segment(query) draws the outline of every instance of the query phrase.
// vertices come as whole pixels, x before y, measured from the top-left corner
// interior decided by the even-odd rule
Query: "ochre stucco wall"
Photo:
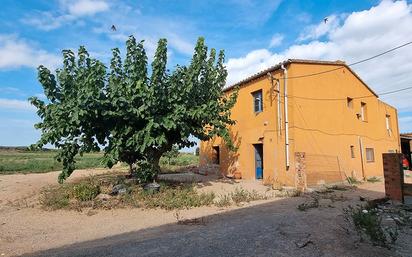
[[[284,81],[280,79],[281,91],[281,106],[282,128],[279,134],[277,122],[277,95],[266,75],[241,86],[237,103],[232,110],[232,118],[236,120],[237,124],[231,127],[232,136],[239,148],[236,154],[227,150],[219,137],[207,142],[201,142],[200,153],[200,164],[204,165],[210,162],[212,157],[212,146],[220,146],[220,168],[223,173],[230,174],[239,171],[244,179],[255,179],[255,160],[253,144],[263,143],[264,157],[264,180],[271,181],[275,179],[285,185],[295,186],[296,179],[294,158],[295,152],[305,152],[308,180],[321,182],[333,182],[338,175],[343,179],[347,176],[354,176],[359,178],[383,175],[382,154],[391,150],[399,152],[399,135],[396,109],[380,101],[372,93],[350,70],[343,66],[319,64],[291,63],[288,67],[288,76],[293,77],[299,75],[320,72],[342,67],[336,71],[324,73],[320,75],[288,80],[289,112],[290,168],[286,170],[285,159],[284,100]],[[263,113],[254,113],[252,92],[263,90]],[[360,112],[361,101],[367,104],[367,121],[361,121],[356,114]],[[375,162],[366,162],[366,148],[374,148]],[[390,114],[392,133],[387,132],[385,120],[386,115]],[[272,73],[275,78],[283,78],[283,73],[280,69]],[[353,109],[347,107],[347,97],[353,98]],[[355,158],[351,157],[350,145],[354,145]],[[361,156],[360,141],[362,143],[363,163]]]

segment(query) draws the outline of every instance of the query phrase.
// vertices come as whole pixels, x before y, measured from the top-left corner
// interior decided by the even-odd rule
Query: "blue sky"
[[[34,95],[43,97],[41,87],[37,81],[36,66],[43,64],[53,69],[59,66],[61,49],[75,49],[84,44],[93,56],[107,63],[110,57],[110,49],[114,47],[124,48],[124,40],[132,33],[137,39],[144,39],[149,57],[153,55],[157,40],[165,36],[169,42],[169,66],[188,63],[197,36],[205,36],[208,46],[226,50],[229,85],[251,74],[288,58],[303,58],[329,60],[344,60],[349,63],[375,54],[412,40],[412,5],[407,1],[332,1],[301,1],[287,0],[255,1],[249,0],[207,1],[178,1],[62,0],[2,0],[0,12],[0,145],[28,145],[35,142],[40,135],[32,126],[37,120],[34,108],[27,103],[27,97]],[[378,93],[389,91],[412,85],[412,46],[355,67],[355,71]],[[401,132],[412,131],[412,91],[405,91],[400,94],[389,95],[381,98],[398,108]],[[113,24],[118,29],[114,32],[109,29]],[[327,23],[322,22],[325,17],[329,17]]]

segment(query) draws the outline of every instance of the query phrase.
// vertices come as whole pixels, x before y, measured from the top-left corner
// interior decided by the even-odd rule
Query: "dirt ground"
[[[147,229],[176,222],[176,211],[129,209],[86,211],[81,212],[61,210],[57,211],[45,211],[40,208],[38,201],[39,193],[44,186],[57,183],[58,172],[40,174],[16,175],[4,175],[0,177],[0,256],[11,256],[34,252],[92,240],[110,237],[139,230],[143,232]],[[180,219],[188,219],[234,211],[236,209],[250,207],[277,201],[282,201],[282,209],[287,209],[292,213],[296,213],[296,200],[290,201],[285,201],[281,198],[273,198],[269,200],[256,201],[240,207],[236,206],[221,208],[211,206],[178,211]],[[238,186],[250,190],[256,190],[262,193],[270,192],[267,187],[253,181],[232,182],[234,181],[211,181],[199,183],[199,191],[214,191],[217,195],[231,192]],[[383,197],[383,182],[373,184],[363,184],[357,191],[343,192],[338,194],[344,194],[347,199],[347,204],[357,202],[360,194],[367,198],[376,198]],[[69,182],[83,176],[108,172],[104,169],[75,171]],[[319,218],[332,219],[337,215],[335,210],[331,212],[319,210]],[[318,224],[306,224],[313,227],[315,231],[319,231]],[[324,202],[325,206],[330,205],[330,202]]]

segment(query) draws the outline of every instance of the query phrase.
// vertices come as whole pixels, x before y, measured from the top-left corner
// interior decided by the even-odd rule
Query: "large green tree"
[[[150,180],[160,171],[159,159],[165,153],[171,150],[173,146],[186,147],[196,144],[189,139],[191,135],[205,141],[215,136],[220,136],[226,141],[229,148],[234,149],[227,127],[236,123],[230,117],[230,111],[236,101],[237,91],[227,96],[223,91],[227,75],[224,63],[224,52],[220,51],[217,57],[215,49],[208,50],[203,38],[198,39],[193,56],[188,66],[176,66],[172,72],[167,69],[167,39],[160,39],[150,68],[148,68],[147,56],[142,41],[137,42],[132,35],[126,42],[126,55],[123,62],[118,48],[113,49],[110,70],[99,60],[91,58],[84,47],[79,48],[77,56],[70,50],[63,50],[63,67],[56,70],[55,75],[43,65],[38,68],[38,77],[48,101],[43,101],[35,97],[30,98],[31,103],[37,108],[37,113],[42,121],[34,126],[43,132],[35,147],[41,147],[49,143],[60,149],[56,159],[63,163],[63,170],[59,177],[59,182],[63,182],[75,169],[75,155],[103,148],[105,164],[110,168],[117,162],[124,162],[144,180]]]

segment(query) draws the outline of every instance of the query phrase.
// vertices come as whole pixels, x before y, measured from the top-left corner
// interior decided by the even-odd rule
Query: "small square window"
[[[367,121],[367,104],[363,102],[361,102],[361,120],[363,121]]]
[[[367,162],[374,162],[375,158],[374,160],[374,149],[372,148],[366,148],[366,158]]]
[[[353,109],[353,98],[347,97],[347,106],[348,108]]]
[[[385,120],[386,124],[386,128],[388,132],[389,136],[391,136],[392,132],[391,120],[391,116],[390,115],[386,115]]]
[[[351,158],[355,158],[355,148],[352,144],[350,147]]]
[[[252,93],[253,99],[254,112],[256,113],[264,111],[263,110],[263,105],[262,90],[260,90]]]

